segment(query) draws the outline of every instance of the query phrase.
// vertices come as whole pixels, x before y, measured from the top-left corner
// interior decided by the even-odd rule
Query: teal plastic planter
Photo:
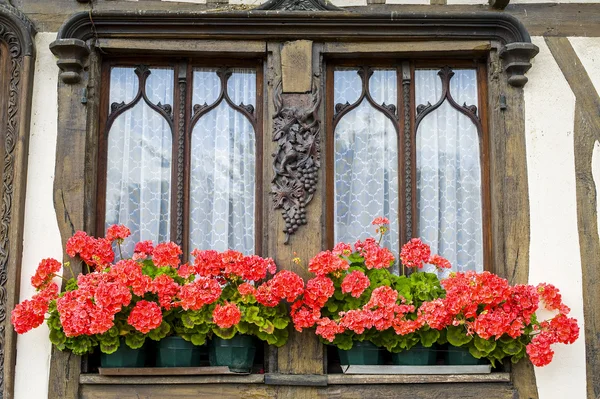
[[[180,337],[172,336],[160,340],[156,346],[156,367],[196,367],[201,365],[201,360],[200,362],[202,347],[193,344]]]
[[[138,349],[132,349],[128,346],[126,344],[124,339],[122,339],[119,348],[114,353],[110,354],[101,353],[101,367],[106,368],[129,368],[144,367],[147,355],[147,352],[145,346]]]
[[[447,350],[445,353],[445,363],[448,365],[477,365],[488,364],[487,359],[478,359],[472,356],[469,351],[468,347],[454,347],[449,345]]]
[[[228,366],[232,372],[247,373],[251,371],[256,351],[255,339],[251,336],[237,334],[231,339],[225,340],[214,335],[209,344],[209,361],[211,366]]]
[[[361,342],[355,341],[352,348],[349,350],[342,350],[338,349],[340,360],[340,364],[345,365],[376,365],[383,364],[383,354],[379,347],[375,346],[373,343],[366,341]]]
[[[417,343],[413,348],[399,353],[392,353],[392,361],[394,365],[436,365],[436,356],[437,352],[435,347],[431,347],[427,348]]]

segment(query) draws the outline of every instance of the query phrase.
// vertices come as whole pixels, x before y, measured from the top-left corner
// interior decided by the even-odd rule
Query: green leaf
[[[274,318],[273,320],[273,324],[275,328],[281,330],[281,329],[285,329],[288,325],[289,323],[289,319],[285,318]]]
[[[493,351],[496,347],[496,341],[494,340],[486,340],[478,336],[474,336],[474,345],[477,349],[479,351],[485,354],[485,356],[486,356]]]
[[[234,327],[226,329],[219,328],[215,326],[212,330],[214,334],[223,339],[230,339],[234,337],[236,333],[236,329]]]
[[[329,301],[327,304],[327,308],[329,312],[336,312],[338,310],[338,306],[335,302]]]
[[[486,356],[486,353],[478,350],[474,345],[473,345],[469,347],[469,351],[472,356],[478,359],[482,359],[481,358]]]
[[[170,324],[165,321],[163,321],[159,327],[155,329],[150,331],[148,334],[149,338],[150,338],[155,341],[159,341],[167,336],[171,330]]]
[[[66,336],[61,330],[55,329],[51,329],[50,331],[49,338],[52,344],[58,347],[64,347],[64,343],[66,342]]]
[[[464,327],[458,326],[448,326],[447,331],[446,338],[451,345],[458,347],[462,346],[468,343],[472,340],[472,336],[468,336],[465,331]]]
[[[421,344],[425,347],[431,347],[438,339],[440,335],[439,331],[437,330],[431,329],[429,328],[427,329],[424,328],[418,331],[418,336],[419,334]]]
[[[206,342],[206,335],[204,334],[194,334],[192,335],[191,336],[191,341],[193,345],[199,346],[204,345]]]
[[[245,317],[248,322],[253,322],[253,324],[256,320],[261,319],[258,315],[260,311],[259,307],[255,306],[251,306],[247,308],[245,313]]]
[[[125,339],[126,344],[132,349],[138,349],[142,347],[144,345],[146,336],[138,332],[133,332],[135,333],[128,334]]]
[[[512,340],[512,341],[508,343],[505,343],[501,346],[502,352],[508,355],[515,355],[519,353],[523,348],[523,344],[520,342],[516,340]]]
[[[264,325],[259,330],[268,334],[273,334],[273,333],[275,329],[274,325],[271,321],[267,320],[266,319]]]

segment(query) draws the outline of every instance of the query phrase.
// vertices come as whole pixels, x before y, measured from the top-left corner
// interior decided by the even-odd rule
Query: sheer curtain
[[[254,128],[248,119],[240,112],[232,107],[223,99],[217,106],[199,119],[192,131],[191,150],[190,223],[190,248],[223,250],[232,249],[248,254],[255,253],[255,197],[256,163],[255,159],[256,143]],[[236,105],[242,104],[256,106],[256,71],[249,69],[233,69],[226,88],[228,95]],[[196,69],[194,73],[193,96],[193,104],[203,104],[212,105],[218,99],[221,85],[215,69]]]
[[[398,179],[398,151],[397,134],[392,121],[381,111],[372,106],[364,97],[359,106],[342,117],[335,129],[335,142],[334,155],[335,181],[334,234],[335,242],[354,242],[374,235],[374,228],[371,223],[375,217],[382,216],[389,218],[391,223],[389,233],[385,235],[383,244],[397,255],[399,250],[398,221],[399,198]],[[370,80],[370,93],[377,104],[397,104],[397,79],[395,70],[375,70]],[[361,80],[356,70],[341,69],[334,72],[334,103],[353,103],[358,100],[361,92]]]
[[[481,191],[481,174],[479,140],[476,126],[469,118],[451,106],[446,100],[440,107],[426,116],[419,125],[416,138],[417,160],[417,205],[419,217],[419,235],[431,248],[433,253],[438,253],[446,258],[452,263],[454,271],[483,270],[482,200]],[[458,104],[477,105],[478,101],[476,71],[467,69],[454,70],[455,74],[450,81],[450,93]],[[442,96],[442,83],[437,70],[415,70],[415,88],[416,104],[435,104]],[[427,266],[427,271],[434,271],[435,267]],[[450,271],[445,271],[440,277],[445,277]]]
[[[168,123],[162,116],[152,109],[141,99],[137,104],[116,118],[110,130],[108,137],[107,181],[106,192],[106,227],[115,224],[124,224],[132,230],[132,237],[126,241],[123,247],[124,256],[132,256],[134,243],[141,240],[165,241],[169,239],[170,222],[172,133]],[[110,103],[130,103],[138,91],[139,82],[133,68],[118,67],[111,70],[110,91]],[[152,69],[146,85],[146,91],[152,103],[173,104],[173,89],[174,73],[172,69],[157,68]]]

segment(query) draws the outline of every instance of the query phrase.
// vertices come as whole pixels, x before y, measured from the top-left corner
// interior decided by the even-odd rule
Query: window
[[[459,61],[448,65],[425,62],[393,62],[363,65],[338,62],[328,67],[328,87],[329,159],[333,167],[328,173],[330,196],[329,245],[341,241],[352,242],[372,235],[371,221],[379,215],[390,219],[390,230],[382,242],[397,255],[402,244],[412,237],[421,237],[433,250],[450,260],[455,271],[482,270],[489,265],[489,215],[487,152],[487,138],[485,124],[485,105],[484,66],[478,63]]]
[[[102,230],[115,223],[127,225],[132,231],[133,238],[124,249],[124,255],[133,254],[133,243],[141,240],[174,241],[183,246],[185,255],[195,248],[221,250],[234,249],[250,255],[260,250],[255,227],[259,218],[259,179],[261,167],[257,153],[261,141],[260,120],[262,80],[258,63],[203,65],[190,60],[168,64],[161,62],[138,65],[119,60],[105,64],[104,121],[100,152],[98,218]]]

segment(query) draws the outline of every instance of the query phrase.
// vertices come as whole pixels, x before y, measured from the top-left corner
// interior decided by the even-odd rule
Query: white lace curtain
[[[190,225],[190,248],[223,250],[232,249],[248,254],[255,253],[255,186],[256,174],[255,153],[256,145],[254,129],[246,116],[223,100],[217,106],[199,119],[192,131],[191,148]],[[227,92],[233,103],[256,106],[256,72],[251,69],[233,69],[227,85]],[[215,69],[195,69],[193,79],[193,104],[212,106],[219,97],[221,84]]]
[[[399,199],[398,178],[398,152],[397,133],[392,121],[381,111],[377,109],[364,98],[359,106],[342,117],[335,130],[335,147],[334,151],[335,185],[334,230],[335,242],[350,242],[374,236],[374,227],[370,224],[376,216],[388,217],[391,223],[389,232],[384,238],[383,244],[397,254],[399,249],[398,222]],[[360,98],[362,81],[357,73],[357,69],[341,69],[334,72],[334,104],[354,103]],[[375,70],[370,79],[370,93],[377,104],[397,104],[397,78],[395,70]]]
[[[419,125],[416,138],[417,158],[417,182],[418,236],[431,246],[433,253],[439,253],[451,262],[454,271],[483,270],[482,198],[481,193],[481,174],[479,140],[476,126],[469,118],[451,106],[446,100],[440,107],[426,116]],[[455,70],[450,82],[450,91],[457,104],[478,105],[478,99],[476,71],[471,69]],[[437,70],[415,70],[415,87],[416,105],[429,103],[434,104],[442,97],[442,83]],[[434,267],[428,266],[427,271],[433,271]],[[450,272],[446,271],[442,277]]]
[[[123,248],[124,256],[132,255],[134,243],[141,240],[165,241],[169,239],[170,221],[171,185],[172,132],[166,120],[158,113],[152,109],[142,99],[134,106],[116,118],[110,130],[108,137],[107,181],[106,192],[106,227],[115,224],[124,224],[132,230],[132,237],[127,240]],[[138,90],[139,82],[133,68],[119,67],[111,69],[110,94],[110,104],[123,102],[127,104],[133,100]],[[151,102],[173,105],[173,91],[174,73],[171,68],[152,69],[147,81],[146,90]]]

